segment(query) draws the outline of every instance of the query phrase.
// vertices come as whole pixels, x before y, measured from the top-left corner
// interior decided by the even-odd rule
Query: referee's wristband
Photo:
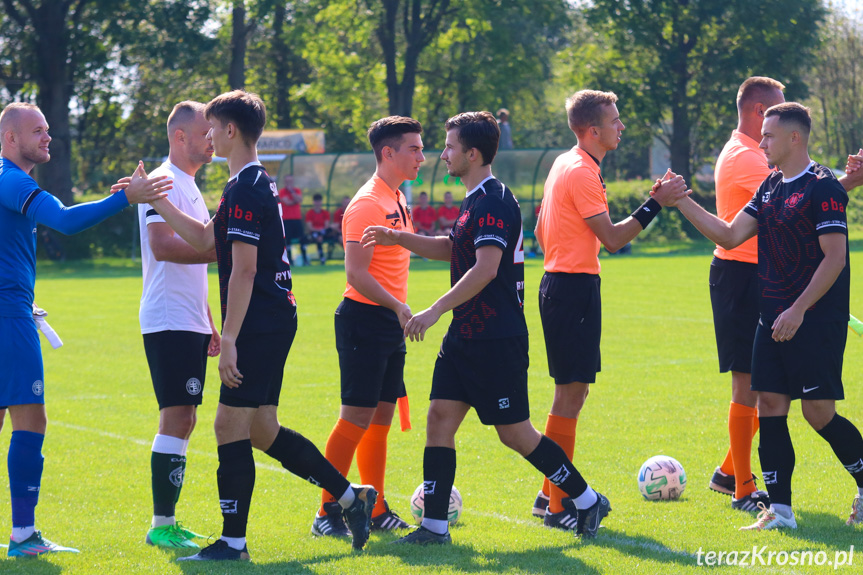
[[[631,214],[631,217],[639,222],[644,230],[656,216],[663,207],[653,198],[649,198],[644,204]]]

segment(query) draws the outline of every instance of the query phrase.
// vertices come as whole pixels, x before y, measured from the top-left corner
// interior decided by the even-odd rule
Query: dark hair
[[[600,125],[602,121],[602,110],[604,106],[615,104],[619,100],[614,92],[605,92],[594,90],[580,90],[567,99],[565,107],[567,112],[569,128],[578,136],[591,127]]]
[[[185,124],[194,119],[195,115],[198,113],[204,114],[206,106],[199,102],[187,100],[176,104],[168,117],[167,124],[168,135],[170,139],[172,129],[175,129],[181,125]]]
[[[322,194],[318,193],[315,193],[313,196],[313,201],[322,201],[323,199],[323,198]]]
[[[771,106],[765,113],[765,119],[776,115],[781,123],[792,123],[797,124],[804,136],[808,137],[811,130],[811,122],[810,109],[796,102],[788,102]]]
[[[369,128],[367,134],[368,138],[378,162],[382,161],[382,149],[385,147],[390,147],[398,150],[403,135],[410,133],[422,134],[423,130],[421,124],[416,120],[408,117],[400,116],[389,116],[378,120],[372,123]]]
[[[254,146],[261,136],[266,120],[266,112],[264,103],[258,95],[240,90],[235,90],[217,96],[206,105],[204,113],[206,119],[215,118],[223,124],[232,123],[239,131],[243,140],[247,145]]]
[[[475,147],[481,153],[483,160],[483,166],[491,164],[498,150],[500,135],[500,129],[494,116],[488,110],[478,112],[465,112],[449,118],[444,125],[447,131],[458,129],[458,140],[465,151]]]
[[[738,91],[737,98],[737,106],[739,111],[745,105],[769,95],[776,90],[782,91],[786,87],[782,83],[769,77],[757,76],[753,76],[746,79],[741,85]]]

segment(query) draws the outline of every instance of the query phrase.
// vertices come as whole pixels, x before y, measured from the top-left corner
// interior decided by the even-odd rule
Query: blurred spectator
[[[331,220],[329,211],[323,208],[323,198],[321,194],[317,193],[313,195],[313,207],[306,212],[305,217],[306,232],[305,243],[315,243],[318,248],[318,256],[319,260],[322,265],[326,262],[326,258],[323,248],[323,243],[327,241],[329,255],[331,255],[334,247],[330,224]],[[308,259],[304,258],[307,265]]]
[[[459,206],[455,206],[453,203],[453,198],[451,192],[447,191],[444,195],[444,204],[439,207],[437,212],[438,218],[438,222],[440,229],[438,235],[448,236],[451,232],[459,213]]]
[[[304,263],[308,263],[306,252],[305,244],[303,240],[303,226],[301,205],[302,197],[302,190],[294,185],[294,177],[290,174],[286,174],[283,178],[284,187],[278,191],[281,208],[284,227],[287,252],[290,258],[292,242],[297,241],[300,245]]]
[[[513,149],[513,145],[511,129],[509,122],[509,112],[506,108],[502,108],[497,111],[497,120],[500,130],[499,150],[504,150]]]
[[[438,218],[437,214],[434,208],[430,206],[427,193],[423,191],[419,196],[417,205],[412,207],[411,211],[411,215],[414,225],[416,233],[426,236],[434,236],[435,225]]]

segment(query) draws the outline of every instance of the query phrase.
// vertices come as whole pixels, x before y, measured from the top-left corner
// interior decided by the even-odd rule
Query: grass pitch
[[[795,402],[789,419],[797,456],[793,491],[799,530],[744,534],[736,529],[753,521],[750,515],[730,509],[730,498],[708,491],[707,482],[727,450],[726,422],[731,377],[718,374],[707,282],[710,254],[603,258],[603,367],[578,424],[575,461],[589,483],[610,498],[613,510],[596,540],[583,544],[567,533],[545,529],[529,512],[541,479],[531,466],[499,443],[494,431],[469,414],[458,435],[457,485],[464,499],[464,516],[452,532],[453,546],[417,549],[388,546],[396,536],[373,534],[364,554],[351,553],[349,542],[313,538],[309,532],[320,491],[282,470],[275,461],[256,451],[257,478],[248,534],[252,564],[177,564],[177,554],[143,545],[151,514],[149,453],[158,418],[137,321],[141,270],[125,262],[40,266],[36,300],[66,344],[59,350],[44,349],[49,426],[45,449],[45,473],[36,524],[50,540],[82,549],[80,555],[63,554],[32,560],[0,560],[1,573],[469,573],[696,573],[707,569],[697,552],[735,552],[738,564],[755,545],[764,561],[774,552],[770,567],[755,559],[754,572],[807,573],[833,571],[835,559],[861,543],[861,532],[844,525],[856,487],[823,440],[806,425]],[[302,432],[322,449],[339,412],[338,369],[331,318],[344,288],[344,269],[336,263],[294,270],[300,317],[299,332],[288,361],[279,414],[284,424]],[[409,517],[409,497],[421,481],[425,418],[434,359],[450,316],[445,315],[421,343],[409,343],[406,373],[414,430],[401,434],[395,424],[390,436],[387,498],[394,510]],[[219,536],[221,523],[215,477],[217,461],[212,425],[218,394],[216,361],[211,360],[197,427],[189,450],[186,480],[177,517],[196,532]],[[527,260],[527,316],[531,337],[530,391],[534,426],[543,429],[552,396],[536,302],[542,261]],[[689,485],[679,502],[644,502],[637,489],[636,473],[644,459],[657,454],[673,455],[686,467]],[[863,341],[849,332],[844,374],[847,400],[839,404],[839,412],[863,427]],[[450,285],[445,264],[412,261],[409,303],[416,312],[429,304]],[[837,571],[859,573],[863,551],[855,551]],[[0,534],[11,530],[7,491],[0,506]],[[0,435],[0,456],[5,456],[11,430],[8,420]],[[824,566],[794,566],[794,552],[811,552],[796,561],[825,561]],[[218,310],[215,274],[211,274],[211,305]],[[740,566],[712,567],[711,572],[739,572]],[[852,312],[863,315],[863,301],[852,301]],[[861,269],[852,267],[855,285],[859,285]]]

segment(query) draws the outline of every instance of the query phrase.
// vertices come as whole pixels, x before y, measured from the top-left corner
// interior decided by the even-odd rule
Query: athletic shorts
[[[771,328],[760,323],[757,327],[753,352],[752,377],[752,390],[788,395],[793,399],[813,400],[820,399],[844,400],[844,390],[841,378],[844,353],[848,331],[847,322],[814,322],[804,320],[794,337],[790,341],[774,342]]]
[[[404,335],[396,314],[390,309],[345,298],[338,307],[335,314],[335,334],[341,377],[341,405],[375,408],[381,401],[395,404],[397,398],[405,395],[404,372],[406,349]]]
[[[731,371],[751,374],[752,364],[752,348],[759,317],[758,300],[759,302],[757,264],[722,259],[714,257],[711,264],[709,275],[709,286],[712,305],[720,373]]]
[[[207,361],[207,349],[212,335],[186,331],[162,331],[143,335],[145,351],[150,370],[153,387],[160,410],[168,407],[192,405],[198,406],[202,403]]]
[[[0,363],[3,367],[0,376],[0,405],[7,406],[30,404],[44,404],[44,374],[38,328],[32,317],[1,317],[0,322]]]
[[[527,335],[498,339],[471,339],[461,338],[448,331],[444,338],[435,364],[430,396],[431,400],[439,399],[461,401],[473,407],[482,423],[486,425],[502,425],[518,423],[529,419],[529,405],[527,381],[527,374],[529,363],[529,344]]]
[[[600,349],[601,329],[601,311],[600,278],[597,274],[546,272],[541,281],[539,292],[539,308],[548,359],[549,374],[559,386],[573,382],[592,383],[596,382],[596,375],[601,369]]]
[[[303,239],[303,225],[302,220],[292,219],[290,220],[283,220],[285,232],[285,237],[287,241]]]
[[[242,383],[236,388],[230,388],[222,384],[220,390],[220,403],[231,407],[256,408],[265,405],[278,405],[283,378],[285,364],[296,333],[296,322],[291,331],[245,335],[241,332],[237,340],[237,367],[242,377]]]

